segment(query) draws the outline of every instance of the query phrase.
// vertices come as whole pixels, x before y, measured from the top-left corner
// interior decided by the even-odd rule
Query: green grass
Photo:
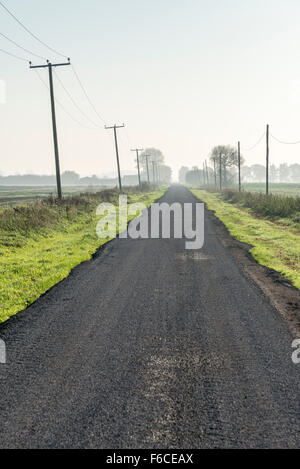
[[[250,208],[243,207],[224,201],[221,194],[208,192],[203,190],[192,190],[193,193],[201,200],[207,203],[208,209],[215,211],[216,215],[227,227],[231,235],[239,241],[252,245],[251,254],[260,264],[275,270],[279,272],[289,280],[300,290],[300,226],[288,219],[279,219],[275,221],[270,220],[259,217],[252,212]]]
[[[10,186],[0,185],[0,207],[13,206],[13,205],[24,204],[24,202],[30,202],[46,198],[57,193],[57,190],[55,186]],[[63,195],[76,195],[89,192],[93,193],[98,192],[105,189],[104,187],[94,186],[63,186]]]
[[[0,322],[3,322],[32,303],[51,287],[69,275],[70,271],[77,265],[84,261],[89,260],[99,247],[107,241],[98,239],[96,232],[96,226],[99,219],[96,215],[96,206],[103,201],[118,203],[118,192],[111,190],[96,194],[68,197],[61,203],[54,199],[29,204],[23,207],[18,206],[0,211]],[[129,193],[128,203],[141,202],[148,206],[163,194],[166,188],[160,188],[147,192],[135,192],[131,189]]]
[[[239,206],[249,208],[257,215],[269,218],[269,219],[276,220],[284,218],[296,223],[300,223],[300,197],[281,194],[271,194],[267,195],[262,193],[239,191],[232,189],[227,189],[222,192],[222,198],[226,201],[234,204],[238,204]]]
[[[285,194],[295,196],[300,196],[300,183],[296,184],[292,183],[270,183],[269,189],[270,193],[277,194]],[[243,189],[246,191],[260,192],[265,193],[266,187],[264,183],[243,183]]]

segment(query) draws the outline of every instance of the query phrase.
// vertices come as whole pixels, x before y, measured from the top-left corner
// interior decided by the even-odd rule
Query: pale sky
[[[129,151],[131,146],[160,148],[165,155],[166,163],[172,167],[176,180],[178,169],[183,165],[190,166],[201,165],[213,146],[220,144],[235,144],[240,139],[244,148],[249,147],[257,141],[269,123],[273,134],[280,139],[288,141],[300,140],[300,0],[43,0],[3,0],[7,7],[30,29],[53,48],[69,56],[96,107],[108,125],[125,122],[127,131],[119,130],[121,170],[134,170],[134,154]],[[7,174],[31,172],[49,174],[54,172],[54,161],[49,97],[47,90],[26,63],[9,57],[0,52],[1,68],[0,79],[6,83],[8,100],[0,105],[0,173]],[[101,126],[97,130],[82,129],[58,108],[57,113],[61,168],[76,171],[82,175],[99,174],[115,171],[116,167],[112,132],[103,130],[103,124],[93,112],[81,90],[70,67],[56,70],[80,108]],[[0,8],[0,31],[24,47],[40,55],[59,61],[64,59],[50,52],[26,33],[4,10]],[[284,146],[271,141],[271,164],[300,162],[300,146]],[[55,79],[56,96],[76,119],[90,125],[78,111]],[[255,150],[244,154],[247,164],[265,163],[265,146],[263,141]],[[22,57],[32,58],[34,64],[44,62],[30,56],[0,37],[0,47]],[[47,69],[39,73],[48,81]]]

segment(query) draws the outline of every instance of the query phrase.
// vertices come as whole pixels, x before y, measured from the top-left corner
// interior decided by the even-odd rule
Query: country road
[[[143,240],[117,239],[111,242],[92,260],[77,267],[68,278],[56,286],[29,308],[0,327],[0,337],[7,345],[7,365],[0,365],[0,447],[5,448],[231,448],[300,448],[300,365],[294,365],[291,360],[293,335],[280,313],[273,307],[255,283],[246,276],[238,262],[222,242],[211,215],[206,212],[204,248],[198,251],[186,251],[184,240],[174,239]],[[194,196],[184,187],[172,186],[163,197],[163,202],[196,202]]]

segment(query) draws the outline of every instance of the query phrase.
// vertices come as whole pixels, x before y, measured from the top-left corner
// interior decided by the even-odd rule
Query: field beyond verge
[[[53,198],[21,206],[0,210],[0,322],[4,322],[11,316],[24,309],[31,304],[54,285],[68,276],[71,270],[83,261],[89,260],[99,247],[108,241],[97,238],[96,229],[97,221],[101,218],[96,216],[96,207],[102,202],[109,202],[117,205],[119,193],[114,190],[107,190],[94,194],[85,194],[67,197],[60,202]],[[125,191],[128,195],[128,203],[135,203],[139,202],[149,206],[156,200],[162,196],[167,188],[156,188],[141,192],[134,189],[129,189]]]
[[[192,190],[192,193],[199,199],[207,204],[207,208],[214,211],[216,215],[225,225],[233,237],[239,241],[246,243],[254,247],[250,250],[252,256],[258,263],[274,270],[280,273],[296,287],[300,290],[300,226],[297,218],[292,219],[286,218],[269,219],[265,217],[256,215],[250,208],[242,206],[241,204],[224,201],[224,194],[210,192],[203,190]]]

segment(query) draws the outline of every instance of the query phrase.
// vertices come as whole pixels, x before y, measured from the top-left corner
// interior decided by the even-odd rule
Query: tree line
[[[179,182],[184,184],[199,185],[206,184],[219,185],[221,177],[222,187],[229,187],[238,183],[238,171],[239,157],[237,149],[229,145],[222,145],[214,147],[209,157],[210,166],[206,163],[202,168],[195,166],[191,169],[185,166],[181,167],[179,171]],[[269,172],[269,181],[275,183],[300,183],[300,164],[290,164],[285,163],[278,165],[270,165]],[[266,166],[258,164],[254,164],[250,166],[244,165],[245,161],[242,155],[240,155],[241,173],[241,178],[243,183],[260,182],[265,182],[266,174]]]
[[[147,148],[143,152],[139,157],[141,173],[141,182],[148,182],[148,171],[150,183],[163,183],[170,184],[172,176],[172,171],[170,167],[164,164],[164,155],[160,150],[153,148]],[[101,177],[94,175],[86,177],[81,177],[76,171],[66,171],[61,174],[61,181],[64,186],[106,186],[113,187],[118,185],[118,177],[113,178]],[[56,185],[56,179],[55,175],[40,175],[27,174],[23,175],[18,175],[0,176],[0,185],[13,186],[52,186]],[[123,186],[138,185],[138,174],[129,175],[123,174],[122,178]],[[156,165],[153,172],[153,163]],[[148,159],[148,168],[147,166]]]

